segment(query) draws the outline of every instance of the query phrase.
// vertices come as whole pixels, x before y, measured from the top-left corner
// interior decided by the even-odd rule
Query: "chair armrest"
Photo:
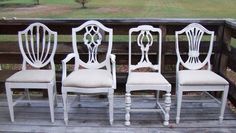
[[[115,63],[116,61],[116,56],[114,54],[110,54],[110,58],[112,63]]]
[[[74,59],[75,55],[74,53],[71,53],[67,55],[66,58],[62,60],[62,83],[65,78],[66,78],[67,74],[67,67],[66,66],[67,62],[69,62],[73,57]]]
[[[110,54],[110,58],[112,63],[112,70],[113,82],[113,86],[111,86],[115,89],[116,89],[116,85],[117,87],[116,82],[116,56],[114,54]]]
[[[75,57],[75,54],[73,53],[71,53],[67,55],[65,59],[62,60],[62,63],[66,63],[71,60],[71,59]]]

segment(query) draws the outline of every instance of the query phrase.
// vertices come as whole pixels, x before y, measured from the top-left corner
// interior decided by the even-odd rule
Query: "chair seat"
[[[147,85],[145,84],[150,85],[166,85],[170,83],[159,73],[153,72],[131,72],[128,76],[127,85]]]
[[[225,79],[213,72],[208,70],[182,70],[178,72],[178,76],[179,84],[182,85],[213,85],[225,85],[229,84]]]
[[[36,82],[37,83],[48,83],[52,81],[53,81],[54,77],[55,76],[54,71],[50,70],[23,70],[18,72],[17,72],[11,76],[5,81],[8,82],[15,82],[19,83],[21,82],[28,83],[32,83]]]
[[[106,70],[98,69],[80,69],[82,70],[74,71],[70,74],[66,78],[63,82],[63,86],[68,87],[82,87],[87,88],[100,87],[98,88],[107,87],[112,87],[112,76],[110,72]]]

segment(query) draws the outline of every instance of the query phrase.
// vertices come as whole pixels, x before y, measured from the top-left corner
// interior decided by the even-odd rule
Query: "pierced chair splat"
[[[28,92],[29,89],[47,89],[48,91],[49,104],[51,117],[51,122],[54,122],[54,107],[57,103],[56,98],[56,88],[55,71],[54,56],[56,51],[57,45],[57,32],[52,31],[48,27],[41,23],[33,23],[24,30],[18,32],[18,39],[20,51],[22,55],[23,59],[22,70],[14,74],[6,80],[5,84],[8,103],[10,113],[11,121],[14,122],[14,112],[13,108],[17,103],[22,102],[28,102],[26,103],[35,102],[43,102],[41,101],[30,101],[30,96]],[[18,99],[13,102],[13,89],[26,89],[26,95],[29,99],[26,101],[21,98]]]
[[[64,120],[67,125],[68,123],[68,113],[67,92],[73,92],[78,94],[107,94],[109,103],[109,116],[110,124],[113,125],[113,97],[114,89],[116,89],[116,76],[115,55],[111,54],[112,46],[113,30],[104,26],[104,25],[97,21],[88,21],[84,23],[80,26],[72,29],[73,53],[67,55],[67,56],[62,62],[63,67],[62,86],[62,92],[64,108]],[[80,53],[78,50],[79,44],[81,47],[85,46],[88,50],[88,57],[86,62],[80,58]],[[67,76],[67,62],[71,60],[73,57],[75,60],[74,70]],[[102,46],[102,48],[107,47],[104,61],[103,59],[98,59],[98,54],[100,46]],[[82,32],[86,32],[82,36],[82,43],[77,42],[79,41],[77,35]],[[108,40],[109,41],[105,42],[105,36],[102,35],[103,32],[106,35],[108,35]]]
[[[162,33],[160,28],[155,28],[149,25],[141,25],[143,26],[139,26],[136,28],[131,28],[129,31],[129,72],[127,81],[126,86],[126,96],[125,94],[126,100],[125,98],[126,106],[125,125],[129,126],[130,124],[130,112],[133,111],[149,111],[162,112],[164,115],[164,125],[168,125],[169,123],[169,114],[171,103],[171,86],[170,84],[164,77],[161,73],[161,60],[162,38]],[[158,95],[156,100],[158,109],[131,109],[131,92],[134,91],[139,91],[142,90],[152,90],[156,91]],[[135,45],[139,45],[137,46],[140,47],[141,53],[141,58],[139,62],[135,65],[133,65],[131,60],[132,58],[132,49]],[[153,45],[157,45],[158,51],[158,62],[157,64],[153,64],[149,59],[149,51],[151,48],[156,50],[157,53],[157,49],[153,48]],[[164,91],[166,92],[165,97],[165,101],[164,109],[161,105],[158,99],[159,97],[159,91]],[[155,71],[153,72],[144,72],[134,71],[141,68],[150,68]],[[134,34],[137,34],[137,43],[132,42],[132,37],[136,35]]]
[[[217,74],[211,71],[211,67],[210,60],[213,48],[214,35],[214,31],[210,31],[201,25],[197,23],[192,23],[187,26],[183,29],[175,32],[176,44],[177,61],[176,68],[176,90],[177,106],[176,123],[179,123],[180,119],[181,106],[182,100],[183,92],[187,91],[189,92],[200,91],[205,93],[217,101],[217,103],[221,103],[221,107],[219,119],[220,123],[222,122],[225,108],[227,99],[229,85],[227,81],[223,78]],[[180,47],[181,45],[179,40],[180,36],[186,35],[188,42],[188,57],[186,61],[183,60],[180,54]],[[202,44],[206,45],[202,40],[203,36],[207,36],[211,38],[207,41],[206,41],[207,37],[205,37],[204,42],[209,42],[208,43],[208,50],[207,54],[204,60],[200,60],[200,49]],[[221,102],[208,93],[208,91],[219,91],[223,92],[222,98]],[[180,70],[180,65],[181,65],[187,70]]]

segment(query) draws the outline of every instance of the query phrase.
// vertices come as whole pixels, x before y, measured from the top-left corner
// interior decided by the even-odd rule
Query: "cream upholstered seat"
[[[87,88],[96,87],[112,87],[112,77],[111,73],[106,70],[98,69],[79,69],[81,70],[74,71],[70,74],[66,78],[63,83],[63,86],[68,87],[83,87]]]
[[[18,32],[18,37],[19,47],[23,58],[22,69],[21,71],[17,72],[8,78],[5,83],[6,90],[9,109],[10,113],[11,121],[14,122],[14,107],[17,103],[24,102],[31,103],[29,92],[29,89],[46,89],[48,92],[48,98],[51,117],[51,122],[54,122],[54,105],[57,104],[56,93],[56,86],[55,71],[54,56],[56,51],[57,45],[57,32],[52,31],[45,25],[41,23],[33,23],[24,30]],[[13,101],[13,89],[26,89],[24,97],[21,97]],[[45,100],[34,100],[34,102],[45,102]],[[28,97],[28,101],[23,99],[25,96]],[[30,68],[27,67],[30,66]]]
[[[41,83],[48,83],[53,81],[54,79],[55,74],[54,74],[55,72],[51,70],[24,70],[17,72],[11,76],[5,81],[10,82],[23,82],[32,83],[36,82]]]
[[[175,32],[176,44],[177,61],[176,68],[176,92],[177,104],[176,123],[178,124],[180,120],[180,115],[182,100],[183,92],[192,92],[201,91],[205,93],[222,105],[221,107],[219,119],[220,123],[223,121],[223,117],[227,99],[229,84],[225,79],[215,73],[211,71],[211,66],[210,59],[212,54],[214,37],[214,31],[210,31],[201,25],[196,23],[192,23],[187,26],[183,29]],[[184,34],[188,40],[188,56],[187,60],[182,59],[180,52],[180,47],[185,44],[178,44],[183,42],[178,39],[185,38]],[[200,59],[200,49],[203,44],[209,46],[207,55],[204,60]],[[210,94],[209,91],[218,91],[223,92],[222,96],[222,100],[220,101]],[[180,65],[183,66],[184,70],[180,70]],[[205,44],[201,42],[204,35],[204,40]],[[190,101],[193,102],[193,100]]]
[[[129,31],[129,72],[127,81],[126,86],[126,104],[125,125],[129,126],[130,124],[130,112],[135,111],[147,111],[162,112],[164,116],[164,120],[163,124],[168,126],[169,122],[169,114],[171,103],[170,93],[171,91],[171,86],[169,82],[162,76],[161,71],[161,62],[162,40],[162,32],[160,28],[154,28],[153,26],[149,25],[142,25],[135,28],[131,28]],[[157,108],[153,109],[151,109],[131,108],[131,92],[135,91],[139,91],[140,90],[151,90],[155,91],[157,95],[156,102]],[[132,62],[132,53],[138,54],[133,51],[132,47],[136,47],[134,45],[138,46],[140,49],[141,57],[139,62],[137,63]],[[157,57],[158,62],[155,64],[149,60],[149,50],[157,49],[158,47],[158,53],[156,50],[155,53],[157,52],[158,58]],[[159,99],[159,91],[163,91],[166,92],[165,97],[164,104],[161,104],[158,99]],[[152,70],[154,71],[150,72],[141,72],[142,68],[148,68],[147,70],[153,69]],[[135,41],[131,39],[136,38]],[[134,71],[138,69],[141,69],[138,71]]]
[[[229,83],[225,80],[225,79],[213,72],[208,70],[182,70],[178,72],[178,81],[180,85],[199,85],[197,84],[206,85],[225,85]]]
[[[113,123],[113,103],[114,89],[116,89],[116,76],[115,59],[115,55],[111,54],[112,46],[113,30],[104,26],[104,25],[97,21],[88,21],[84,23],[80,26],[72,29],[72,39],[73,53],[68,54],[66,58],[62,62],[63,69],[62,78],[62,95],[64,107],[64,120],[67,125],[68,123],[68,112],[67,93],[76,93],[77,95],[76,99],[79,99],[80,94],[105,94],[108,96],[109,108],[109,119],[111,126]],[[84,46],[88,48],[88,58],[80,58],[81,53],[79,51],[78,45]],[[67,62],[71,60],[74,57],[75,61],[74,69],[71,74],[67,75]],[[105,59],[98,57],[101,47],[102,46],[104,53]],[[77,35],[83,35],[82,39]],[[105,52],[105,47],[107,48]]]
[[[140,85],[138,84],[143,85],[143,84],[152,85],[157,85],[155,84],[164,85],[169,84],[169,82],[164,78],[162,74],[158,73],[148,72],[132,72],[128,75],[127,84],[130,85]]]

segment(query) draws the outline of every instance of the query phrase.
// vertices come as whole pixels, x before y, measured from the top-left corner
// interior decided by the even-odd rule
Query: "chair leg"
[[[29,89],[25,89],[26,97],[27,95],[28,103],[26,103],[30,106],[31,105],[31,101],[29,91]]]
[[[180,120],[180,114],[182,99],[182,93],[184,93],[180,90],[178,90],[177,95],[177,109],[176,120],[176,124],[178,124]]]
[[[58,104],[57,93],[56,81],[53,88],[54,88],[54,103],[56,104],[53,104],[57,107]]]
[[[12,93],[11,88],[7,87],[7,84],[6,86],[6,91],[8,104],[10,115],[11,122],[14,122],[14,116],[13,103]]]
[[[50,85],[52,86],[48,88],[48,95],[49,103],[51,118],[51,122],[54,123],[54,95],[53,91],[54,93],[53,85]]]
[[[158,89],[156,92],[156,101],[158,104],[160,93],[160,91]]]
[[[224,91],[223,92],[222,96],[221,109],[219,118],[219,122],[222,123],[223,122],[223,118],[226,104],[227,103],[228,89],[230,87],[226,86]]]
[[[114,97],[113,99],[114,94],[112,93],[115,91],[111,90],[113,91],[110,91],[108,95],[109,105],[109,115],[110,125],[114,124],[113,123],[113,101]]]
[[[80,102],[80,94],[77,94],[78,107],[81,107],[82,106]]]
[[[169,114],[171,103],[171,94],[169,90],[167,93],[166,91],[165,98],[165,112],[164,116],[165,114],[164,119],[164,123],[162,123],[166,126],[170,125],[169,124]]]
[[[125,97],[126,108],[125,121],[126,119],[125,124],[127,126],[131,125],[130,124],[130,116],[131,102],[131,94],[128,90],[128,92],[126,92]]]
[[[175,96],[176,99],[174,100],[176,100],[175,104],[177,107],[178,96],[177,98],[178,94],[178,79],[176,77],[176,83]]]
[[[64,120],[66,125],[68,125],[68,113],[67,109],[68,111],[67,102],[67,92],[62,92],[63,103],[64,111]],[[63,91],[63,88],[62,89]]]

